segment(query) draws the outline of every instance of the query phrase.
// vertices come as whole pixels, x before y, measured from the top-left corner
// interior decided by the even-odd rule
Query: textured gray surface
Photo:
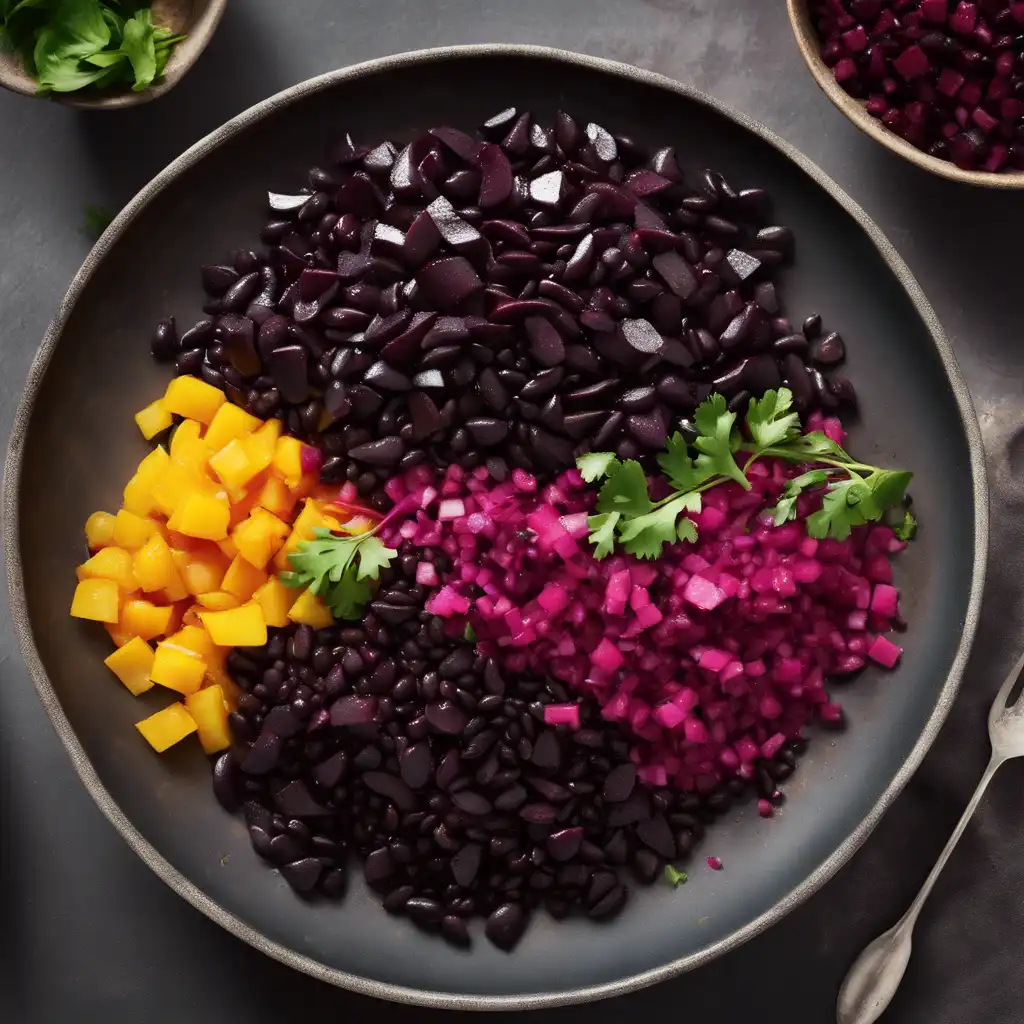
[[[943,841],[984,762],[983,715],[995,681],[1013,657],[1020,535],[1014,515],[1024,493],[1014,480],[1021,464],[1019,354],[1014,342],[1019,270],[1014,248],[1023,220],[1018,197],[966,192],[906,167],[848,126],[818,93],[796,56],[783,10],[758,0],[618,2],[419,3],[276,3],[235,0],[205,58],[178,90],[149,109],[114,115],[86,115],[6,95],[0,97],[5,144],[0,154],[0,212],[5,254],[0,270],[0,420],[4,437],[35,345],[88,244],[76,231],[87,201],[116,208],[183,147],[250,103],[309,75],[385,52],[453,42],[498,41],[544,42],[637,63],[693,83],[767,123],[821,164],[865,206],[904,254],[935,306],[955,345],[981,416],[995,490],[993,565],[985,628],[959,703],[926,765],[862,852],[822,893],[768,934],[698,973],[614,1004],[557,1013],[563,1019],[620,1019],[624,1013],[686,1013],[707,1020],[828,1021],[837,982],[858,947],[900,913]],[[4,622],[0,643],[0,866],[3,884],[4,985],[0,997],[3,1018],[48,1024],[78,1017],[123,1022],[270,1020],[274,1013],[371,1014],[393,1021],[440,1019],[440,1014],[376,1005],[290,973],[228,937],[167,891],[123,845],[80,788],[28,682]],[[1018,1021],[1022,1014],[1016,956],[999,957],[1018,942],[1024,920],[1013,893],[1024,879],[1015,832],[1021,773],[1011,767],[999,781],[927,910],[908,977],[891,1018],[915,1022]]]

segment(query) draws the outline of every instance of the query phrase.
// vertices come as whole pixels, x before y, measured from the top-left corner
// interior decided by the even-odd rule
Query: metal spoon
[[[871,942],[852,965],[840,989],[837,1004],[837,1024],[874,1024],[889,1005],[901,981],[910,958],[912,946],[912,932],[924,903],[978,806],[990,781],[1004,762],[1024,755],[1024,698],[1007,707],[1007,698],[1024,669],[1023,655],[1002,685],[990,709],[988,724],[992,752],[990,761],[964,813],[913,903],[897,924]]]

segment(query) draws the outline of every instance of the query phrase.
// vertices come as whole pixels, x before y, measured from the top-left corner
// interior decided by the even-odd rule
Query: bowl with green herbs
[[[148,102],[173,88],[194,64],[215,32],[227,0],[0,0],[0,86],[27,96],[47,98],[82,108],[117,109]]]

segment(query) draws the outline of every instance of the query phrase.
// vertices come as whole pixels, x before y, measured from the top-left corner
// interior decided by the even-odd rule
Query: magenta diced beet
[[[849,52],[854,54],[863,52],[868,47],[868,37],[863,25],[857,25],[856,27],[842,34],[841,38],[846,48]]]
[[[888,102],[884,97],[878,96],[874,96],[869,99],[866,104],[866,109],[868,113],[877,118],[881,118],[888,112],[889,108]]]
[[[997,172],[1003,167],[1007,160],[1009,155],[1009,149],[1004,143],[995,143],[991,148],[989,155],[986,159],[984,165],[984,169],[991,173]]]
[[[1019,2],[1011,4],[1010,9],[1013,18],[1019,25],[1024,26],[1024,3]]]
[[[965,81],[964,75],[952,68],[944,68],[940,73],[937,84],[938,91],[948,98],[954,97],[963,85]]]
[[[878,636],[873,642],[867,652],[868,658],[886,668],[892,669],[899,660],[904,650],[883,636]]]
[[[974,31],[978,13],[978,4],[963,0],[957,6],[949,20],[949,28],[954,32],[965,35],[971,35]]]
[[[1016,61],[1016,56],[1013,50],[1005,50],[997,56],[995,66],[996,74],[1001,78],[1005,78],[1012,75]]]
[[[855,79],[857,76],[857,70],[855,62],[850,58],[844,57],[836,63],[833,70],[836,80],[841,83]]]
[[[921,15],[922,21],[935,25],[946,25],[948,16],[948,5],[947,0],[921,0],[919,11]]]
[[[998,120],[987,112],[984,108],[979,106],[974,109],[972,113],[972,120],[976,126],[986,133],[993,131],[999,124]]]
[[[905,49],[893,62],[894,67],[904,79],[909,80],[928,73],[932,67],[929,59],[921,47],[915,44]]]
[[[977,106],[980,102],[982,97],[982,91],[981,86],[976,82],[972,81],[965,84],[961,90],[960,95],[960,99],[961,103],[969,107]]]

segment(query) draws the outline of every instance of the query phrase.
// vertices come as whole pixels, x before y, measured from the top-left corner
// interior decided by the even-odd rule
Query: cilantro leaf
[[[797,500],[804,491],[827,482],[832,471],[823,469],[809,471],[788,481],[784,490],[783,495],[774,509],[770,510],[776,527],[796,518],[797,507]]]
[[[365,606],[373,595],[368,583],[358,580],[355,567],[350,565],[338,586],[329,591],[327,602],[336,618],[353,620],[361,618]]]
[[[783,387],[777,390],[768,390],[761,399],[751,398],[746,417],[746,423],[756,446],[763,448],[781,444],[799,435],[800,431],[799,415],[792,408],[793,395],[789,389]]]
[[[751,485],[733,457],[733,430],[737,414],[728,411],[725,396],[716,393],[701,403],[695,414],[694,422],[701,435],[695,440],[695,446],[701,454],[697,461],[698,468],[710,470],[708,476],[719,474],[737,482],[745,489],[749,490]]]
[[[677,534],[678,538],[681,542],[696,543],[698,536],[696,524],[686,516],[679,519],[677,526]]]
[[[368,578],[375,579],[379,578],[380,569],[387,568],[398,553],[397,549],[387,548],[376,536],[366,535],[358,545],[357,550],[358,565],[357,578],[361,580]]]
[[[135,81],[132,87],[133,91],[142,91],[151,85],[156,75],[156,60],[154,30],[150,8],[143,8],[135,13],[134,17],[124,22],[121,52],[130,60],[135,77]]]
[[[713,475],[713,470],[707,466],[697,467],[690,455],[688,445],[681,433],[677,432],[666,442],[666,451],[657,455],[658,463],[668,478],[673,487],[680,491],[691,491],[703,483]]]
[[[866,520],[858,506],[858,496],[863,496],[860,488],[855,486],[853,478],[832,483],[823,498],[822,508],[807,518],[807,534],[816,539],[823,539],[829,535],[841,541],[849,537],[852,527],[862,525]],[[850,503],[851,489],[855,501]]]
[[[792,461],[812,461],[816,458],[826,458],[847,463],[852,461],[843,448],[819,431],[800,435],[786,442],[784,446],[773,446],[765,453],[778,457],[786,458]]]
[[[910,510],[905,510],[902,522],[897,525],[893,528],[897,538],[903,541],[911,541],[916,534],[918,527],[918,522]]]
[[[86,204],[83,217],[83,222],[80,228],[81,233],[93,241],[97,240],[111,223],[113,216],[107,208],[100,205]]]
[[[588,517],[589,541],[595,547],[594,556],[597,560],[601,560],[613,552],[615,540],[615,528],[621,517],[621,513],[613,512]]]
[[[627,460],[619,465],[607,479],[599,492],[597,507],[599,513],[619,513],[630,516],[647,514],[652,507],[647,488],[647,481],[640,463],[634,460]]]
[[[671,544],[677,539],[676,519],[691,504],[691,495],[684,494],[647,514],[630,518],[619,527],[619,535],[626,552],[641,558],[656,558],[660,556],[662,548],[666,543]],[[693,539],[696,539],[696,531],[694,527]]]
[[[576,465],[586,483],[593,483],[614,472],[620,464],[614,453],[603,452],[586,454],[577,458]]]
[[[667,864],[664,873],[666,881],[676,889],[681,884],[685,884],[688,880],[687,874],[677,869],[672,864]]]
[[[467,622],[465,628],[463,637],[466,642],[475,644],[477,641],[477,636],[473,627],[472,624]]]
[[[868,478],[875,500],[883,511],[901,504],[912,477],[912,473],[903,471],[893,471],[878,469]]]

